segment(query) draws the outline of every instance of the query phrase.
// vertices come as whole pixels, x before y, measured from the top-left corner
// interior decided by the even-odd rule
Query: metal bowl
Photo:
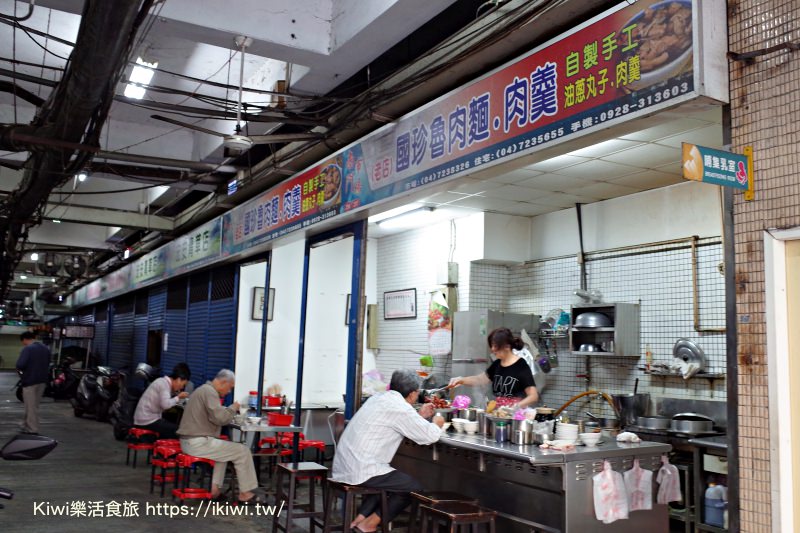
[[[595,312],[586,312],[578,315],[575,319],[575,326],[578,327],[594,328],[605,327],[612,327],[612,320],[606,314]]]
[[[582,352],[597,352],[601,351],[599,346],[598,346],[594,344],[581,344],[579,347],[579,351]]]

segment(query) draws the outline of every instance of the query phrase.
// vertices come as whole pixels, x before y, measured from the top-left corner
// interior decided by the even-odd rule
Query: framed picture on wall
[[[384,319],[412,318],[416,318],[417,314],[416,297],[416,288],[384,292]]]
[[[252,317],[253,320],[263,320],[264,304],[264,287],[254,287],[253,290]],[[267,319],[269,321],[273,320],[274,306],[275,291],[274,287],[269,289]]]

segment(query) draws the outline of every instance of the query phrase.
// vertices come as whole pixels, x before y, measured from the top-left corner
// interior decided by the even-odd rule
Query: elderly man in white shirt
[[[144,392],[137,405],[134,415],[134,427],[156,431],[161,439],[176,439],[177,424],[162,419],[163,412],[175,406],[181,400],[189,396],[188,392],[182,392],[191,377],[190,369],[186,363],[178,363],[169,376],[162,377],[154,381]]]
[[[424,404],[418,413],[412,406],[418,400],[420,379],[414,370],[397,370],[392,375],[389,390],[371,397],[356,413],[348,424],[337,445],[332,470],[331,479],[353,485],[388,490],[388,516],[383,518],[384,524],[388,523],[411,503],[410,492],[422,490],[422,486],[412,477],[391,467],[390,463],[404,438],[408,438],[421,445],[430,444],[439,440],[444,419],[437,416],[432,423],[427,421],[434,413],[433,404]],[[380,498],[376,496],[366,496],[359,510],[359,514],[350,526],[353,531],[368,532],[375,531],[381,522],[380,509]]]

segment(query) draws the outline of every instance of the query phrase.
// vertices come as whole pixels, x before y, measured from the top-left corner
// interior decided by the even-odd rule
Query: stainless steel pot
[[[491,436],[492,434],[491,420],[487,416],[485,411],[480,410],[477,412],[478,430],[478,434],[484,436]]]
[[[523,431],[530,434],[532,431],[532,426],[529,420],[525,419],[521,420],[511,420],[511,429],[512,435],[518,431]]]
[[[635,425],[639,416],[644,416],[649,405],[650,395],[645,393],[638,394],[630,394],[612,395],[613,405],[620,415],[622,426]]]
[[[598,417],[591,413],[587,411],[586,413],[593,421],[598,423],[601,428],[615,429],[619,429],[620,425],[620,420],[616,418],[608,418]]]
[[[446,422],[451,422],[454,416],[455,408],[440,408],[434,410],[434,416],[439,415],[444,418]]]
[[[712,419],[704,415],[697,413],[681,413],[673,416],[671,423],[671,430],[677,432],[691,434],[698,434],[712,432],[714,423]]]
[[[478,411],[474,408],[469,408],[465,409],[458,409],[455,417],[465,419],[471,421],[477,421],[477,415]]]
[[[637,425],[640,427],[650,429],[669,429],[671,425],[671,419],[667,417],[659,416],[638,416],[637,419]]]

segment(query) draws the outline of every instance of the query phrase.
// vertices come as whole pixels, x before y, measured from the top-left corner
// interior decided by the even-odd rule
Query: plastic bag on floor
[[[666,504],[670,502],[682,502],[682,496],[680,486],[679,473],[677,467],[670,464],[667,456],[662,456],[662,466],[659,471],[656,479],[659,484],[659,488],[656,501],[660,504]]]
[[[649,470],[641,468],[639,463],[639,459],[635,459],[632,468],[624,473],[624,479],[629,505],[629,511],[644,510],[652,510],[652,486],[653,472]]]
[[[615,472],[608,461],[604,461],[603,470],[599,473],[593,476],[593,487],[594,505],[596,518],[606,524],[608,524],[620,519],[628,519],[628,504],[623,477],[619,472]]]

